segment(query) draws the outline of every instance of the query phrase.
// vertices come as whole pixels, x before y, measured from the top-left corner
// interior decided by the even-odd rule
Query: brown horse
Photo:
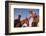
[[[37,15],[38,16],[34,17],[33,16],[32,27],[39,26],[37,25],[39,21],[39,16]],[[26,19],[25,19],[21,21],[21,25],[24,25],[22,24],[26,23],[28,27],[29,25],[29,21],[27,17]]]
[[[25,19],[21,21],[21,25],[23,25],[24,23],[28,24],[26,25],[29,26],[29,22],[27,17],[26,19]]]
[[[21,27],[24,23],[28,24],[26,25],[29,26],[29,21],[27,17],[26,19],[20,20],[22,21],[18,20],[16,22],[16,26],[14,27]],[[38,26],[37,25],[39,21],[39,16],[38,15],[35,17],[33,17],[32,27]]]
[[[38,14],[37,16],[33,17],[32,27],[34,27],[38,26],[39,18]]]

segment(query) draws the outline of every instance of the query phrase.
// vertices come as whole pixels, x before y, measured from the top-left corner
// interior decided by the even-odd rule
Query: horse
[[[24,19],[20,21],[19,19],[14,21],[15,23],[14,22],[14,27],[22,27],[22,24],[23,26],[25,22],[26,23],[28,28],[29,26],[29,21],[27,17],[26,19]],[[31,27],[37,27],[38,25],[39,20],[39,16],[35,16],[34,18],[33,16],[33,20],[31,24]]]

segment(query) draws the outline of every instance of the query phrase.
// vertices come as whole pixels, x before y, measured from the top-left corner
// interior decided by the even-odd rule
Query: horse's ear
[[[29,19],[31,18],[30,16]]]
[[[26,18],[27,20],[27,17]]]

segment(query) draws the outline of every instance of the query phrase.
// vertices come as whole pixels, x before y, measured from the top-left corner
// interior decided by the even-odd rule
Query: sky
[[[27,17],[28,17],[29,13],[29,11],[30,9],[24,8],[14,8],[14,17],[19,16],[17,15],[21,14],[21,19],[23,19]],[[39,9],[31,9],[33,11],[36,12],[37,15],[39,15]]]

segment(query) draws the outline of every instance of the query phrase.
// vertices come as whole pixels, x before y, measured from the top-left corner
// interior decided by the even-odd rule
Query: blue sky
[[[14,8],[14,17],[18,16],[21,12],[21,15],[22,13],[21,18],[25,18],[29,15],[29,11],[30,9],[24,8]],[[39,9],[31,9],[33,11],[36,12],[37,15],[39,15]]]

